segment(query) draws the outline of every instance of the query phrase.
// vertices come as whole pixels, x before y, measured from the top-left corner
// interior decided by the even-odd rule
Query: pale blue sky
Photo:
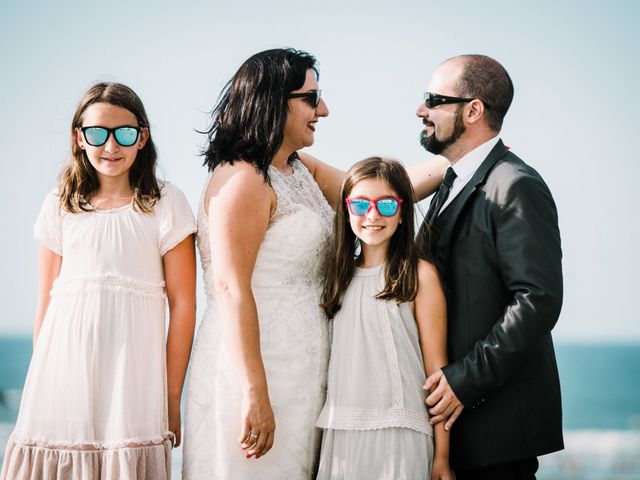
[[[640,44],[637,33],[640,3],[625,1],[454,1],[327,1],[323,2],[259,1],[127,2],[23,2],[4,0],[0,5],[0,133],[4,182],[0,194],[2,273],[0,277],[0,333],[29,332],[34,314],[36,285],[36,248],[31,228],[46,192],[52,187],[69,150],[68,129],[75,106],[83,91],[97,80],[117,80],[133,87],[145,103],[159,150],[161,174],[184,190],[195,209],[206,173],[197,154],[203,138],[193,130],[206,127],[208,113],[225,83],[248,56],[266,48],[289,46],[310,51],[320,60],[320,86],[332,114],[319,122],[313,154],[341,168],[372,154],[392,155],[410,165],[427,157],[417,141],[421,126],[414,113],[434,68],[444,59],[460,53],[483,53],[498,59],[509,71],[515,84],[515,99],[501,135],[507,145],[543,174],[558,203],[564,254],[565,304],[554,334],[559,341],[603,340],[640,341],[640,317],[636,303],[640,257],[637,241],[640,231],[634,192],[640,181],[637,150],[638,128],[635,115],[640,109]]]

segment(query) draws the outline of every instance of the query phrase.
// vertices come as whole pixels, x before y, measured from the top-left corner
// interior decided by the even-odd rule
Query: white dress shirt
[[[454,164],[450,165],[453,169],[457,176],[455,178],[448,197],[440,210],[439,214],[443,212],[462,190],[471,179],[481,164],[499,141],[499,137],[496,136],[477,147],[462,157]]]

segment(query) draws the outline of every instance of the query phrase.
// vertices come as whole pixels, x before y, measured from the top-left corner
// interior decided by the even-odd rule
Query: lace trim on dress
[[[165,282],[149,283],[109,274],[96,275],[79,277],[68,279],[62,279],[58,278],[54,283],[51,293],[52,295],[76,294],[81,291],[85,292],[97,290],[109,290],[125,292],[137,295],[151,297],[165,297]]]
[[[372,430],[397,427],[402,428],[408,428],[429,435],[433,435],[433,431],[431,426],[428,422],[428,416],[426,412],[422,413],[413,410],[400,408],[380,409],[371,409],[325,408],[321,413],[315,425],[320,428],[343,430]]]
[[[290,162],[293,169],[292,175],[285,175],[275,167],[271,165],[270,172],[271,183],[277,198],[277,208],[270,221],[272,223],[282,216],[293,211],[300,206],[312,207],[322,221],[328,233],[333,231],[333,221],[334,213],[312,175],[303,163],[297,159]]]
[[[26,438],[21,438],[17,435],[11,435],[9,440],[18,446],[44,448],[60,450],[94,451],[111,450],[138,448],[161,445],[168,441],[173,442],[174,436],[173,432],[168,432],[163,435],[152,438],[135,438],[113,443],[105,442],[100,443],[85,441],[73,441],[75,442]]]
[[[380,327],[383,333],[382,337],[390,375],[392,398],[392,408],[399,408],[404,402],[404,397],[400,372],[397,351],[393,341],[393,337],[387,305],[387,301],[378,302],[379,308],[383,309],[384,313],[381,317]]]

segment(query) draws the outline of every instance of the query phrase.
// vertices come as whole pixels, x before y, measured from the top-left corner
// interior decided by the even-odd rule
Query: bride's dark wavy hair
[[[414,205],[415,197],[412,185],[405,169],[397,160],[381,157],[372,157],[355,163],[347,173],[341,189],[341,197],[338,205],[334,222],[334,246],[330,248],[325,264],[326,268],[321,306],[329,318],[333,318],[341,307],[341,300],[353,277],[356,265],[360,243],[350,226],[348,207],[345,201],[356,184],[363,180],[372,178],[383,180],[403,201],[399,212],[401,222],[390,239],[385,266],[385,286],[375,297],[379,299],[396,299],[397,303],[413,301],[417,295],[418,285],[417,265],[418,261],[418,253],[414,241]]]
[[[219,165],[241,159],[250,163],[264,176],[265,181],[269,182],[268,168],[275,154],[282,144],[284,136],[284,127],[288,110],[289,93],[302,87],[305,81],[307,71],[311,68],[319,78],[315,57],[305,52],[288,48],[267,50],[256,54],[246,60],[225,87],[211,115],[211,127],[204,132],[208,137],[208,147],[202,153],[205,158],[204,164],[211,171]],[[288,160],[292,161],[296,155],[294,151]]]

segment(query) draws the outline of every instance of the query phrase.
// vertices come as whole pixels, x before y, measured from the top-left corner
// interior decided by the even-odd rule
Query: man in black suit
[[[434,262],[442,278],[448,305],[448,343],[449,365],[429,376],[425,388],[430,392],[427,401],[433,424],[445,421],[445,428],[451,431],[451,463],[458,479],[534,479],[538,466],[537,456],[563,449],[560,386],[551,332],[559,316],[562,300],[561,248],[556,208],[549,189],[538,173],[505,147],[498,135],[513,96],[513,85],[506,70],[494,59],[479,55],[464,55],[447,60],[436,69],[417,113],[424,123],[421,142],[428,151],[444,156],[451,162],[418,235],[418,243],[423,255]]]

